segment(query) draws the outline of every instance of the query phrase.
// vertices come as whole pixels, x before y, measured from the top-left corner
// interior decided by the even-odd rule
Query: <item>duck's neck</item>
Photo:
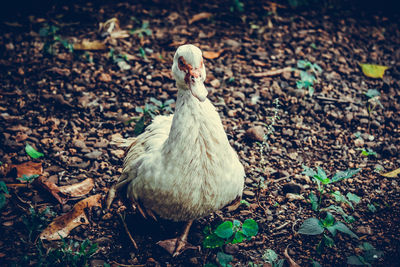
[[[203,102],[201,102],[191,94],[192,93],[188,90],[179,89],[177,98],[176,107],[169,136],[164,145],[164,153],[173,154],[177,152],[185,154],[190,151],[191,154],[195,151],[199,152],[207,150],[219,149],[221,142],[225,143],[227,140],[220,118],[214,107],[208,99]]]

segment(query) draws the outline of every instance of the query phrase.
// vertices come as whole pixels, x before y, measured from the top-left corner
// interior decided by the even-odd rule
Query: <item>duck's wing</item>
[[[109,191],[106,203],[107,209],[109,208],[117,192],[134,179],[136,178],[137,173],[137,169],[141,162],[140,158],[147,153],[155,153],[160,150],[166,139],[168,138],[172,122],[173,114],[168,116],[156,116],[151,124],[146,128],[145,132],[141,134],[136,138],[132,140],[132,142],[126,151],[123,167],[123,171],[117,182]]]

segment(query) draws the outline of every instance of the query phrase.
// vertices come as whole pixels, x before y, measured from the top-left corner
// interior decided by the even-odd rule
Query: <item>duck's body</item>
[[[161,217],[175,221],[188,221],[202,217],[220,209],[242,194],[244,171],[239,161],[236,153],[229,144],[219,116],[214,107],[207,98],[203,103],[197,100],[189,91],[179,90],[175,114],[171,116],[157,116],[143,134],[139,136],[127,155],[122,177],[130,180],[127,191],[128,199],[142,203],[145,208],[153,211]]]
[[[200,50],[191,44],[179,47],[175,55],[172,70],[178,89],[178,93],[175,114],[170,116],[157,116],[145,132],[137,137],[128,151],[124,164],[123,172],[118,182],[109,196],[114,194],[115,190],[127,186],[127,196],[133,203],[139,203],[148,211],[156,213],[160,217],[175,221],[189,221],[183,234],[180,238],[163,241],[158,243],[173,254],[178,255],[184,248],[191,223],[194,219],[198,219],[222,208],[241,196],[244,183],[244,170],[236,153],[230,145],[218,114],[215,108],[207,98],[207,91],[204,86],[205,70]]]

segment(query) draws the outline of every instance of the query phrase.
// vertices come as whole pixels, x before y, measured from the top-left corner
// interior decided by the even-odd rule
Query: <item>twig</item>
[[[319,100],[332,102],[345,103],[353,103],[355,102],[351,100],[339,99],[327,97],[321,96],[316,95],[318,96],[315,96],[315,98]]]
[[[279,226],[273,229],[275,231],[277,231],[285,227],[289,224],[291,223],[288,221]]]
[[[120,213],[117,214],[119,215],[125,230],[129,237],[132,243],[136,250],[138,250],[138,247],[135,241],[130,233],[130,232],[126,224],[124,219]]]
[[[275,76],[283,73],[284,72],[294,71],[295,70],[291,67],[286,67],[284,68],[275,70],[265,71],[267,72],[253,73],[250,75],[253,77],[258,78],[271,76]]]
[[[289,264],[290,267],[300,267],[300,265],[299,265],[289,256],[288,251],[288,247],[290,246],[287,246],[283,254],[286,259],[288,260]]]

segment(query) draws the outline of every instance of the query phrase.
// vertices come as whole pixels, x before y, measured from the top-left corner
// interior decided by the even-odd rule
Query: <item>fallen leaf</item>
[[[43,163],[37,162],[39,163],[29,161],[21,164],[16,165],[12,164],[10,167],[10,168],[12,172],[14,168],[16,171],[16,177],[21,177],[24,175],[28,176],[35,175],[41,175],[43,171],[42,164]]]
[[[36,186],[38,186],[47,191],[61,204],[63,205],[64,204],[68,201],[67,200],[65,197],[60,196],[61,191],[60,190],[58,186],[54,183],[46,179],[45,177],[41,176],[40,177],[35,180],[34,180],[33,184]]]
[[[197,21],[210,18],[212,15],[212,13],[207,12],[203,12],[198,14],[197,14],[192,17],[189,21],[188,23],[191,24]]]
[[[73,197],[79,197],[83,196],[87,194],[93,189],[94,185],[94,181],[92,178],[88,178],[83,181],[75,184],[64,186],[60,186],[58,187],[60,192],[68,196]]]
[[[75,43],[73,46],[74,50],[104,50],[106,49],[106,45],[104,43],[97,40],[93,41],[83,40],[83,41],[79,43]]]
[[[215,59],[219,57],[222,53],[225,50],[221,50],[217,52],[207,51],[203,51],[203,57],[207,59]]]
[[[382,174],[382,176],[392,178],[398,177],[398,176],[400,173],[400,168],[399,168],[395,170],[384,174]]]
[[[364,74],[365,75],[368,77],[375,78],[383,78],[383,77],[385,70],[389,68],[390,67],[380,65],[368,64],[359,64],[361,67]]]
[[[43,153],[39,152],[28,143],[26,143],[25,150],[28,155],[33,158],[36,159],[40,157],[43,157],[44,155]]]
[[[89,197],[75,204],[71,211],[54,219],[48,226],[40,235],[40,239],[53,240],[59,240],[68,236],[71,230],[80,225],[85,224],[89,224],[89,220],[85,214],[85,209],[97,206],[101,207],[101,201],[100,203],[101,195],[97,194]]]

